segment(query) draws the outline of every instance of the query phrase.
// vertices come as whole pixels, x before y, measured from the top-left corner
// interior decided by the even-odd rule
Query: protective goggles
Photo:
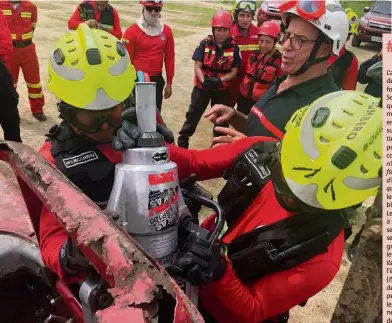
[[[297,13],[301,17],[307,20],[316,20],[326,13],[326,9],[325,0],[290,0],[279,6],[279,12],[285,12],[295,7]]]
[[[248,10],[252,12],[256,12],[256,4],[255,2],[241,1],[236,6],[236,10]]]
[[[123,104],[119,104],[114,107],[108,109],[95,111],[81,109],[70,106],[63,102],[59,103],[59,109],[62,118],[75,127],[86,133],[96,133],[100,131],[102,127],[105,123],[109,126],[115,129],[121,127],[122,120]]]

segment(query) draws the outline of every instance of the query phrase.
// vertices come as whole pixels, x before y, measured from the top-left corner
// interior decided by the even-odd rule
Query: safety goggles
[[[300,36],[286,32],[285,33],[281,33],[279,37],[278,44],[283,46],[284,43],[288,40],[290,40],[290,43],[291,47],[295,50],[300,50],[298,49],[302,48],[303,44],[310,42],[315,42],[318,40],[309,40]]]
[[[256,10],[256,3],[254,2],[241,1],[236,5],[236,9],[239,10],[247,10],[247,9],[252,12],[255,12]]]
[[[123,104],[119,104],[114,107],[108,109],[95,111],[81,109],[70,106],[62,102],[63,103],[59,103],[59,110],[61,114],[62,118],[75,127],[86,133],[95,133],[99,132],[104,124],[106,124],[112,128],[116,129],[120,127],[122,122],[122,118]]]
[[[145,8],[148,12],[152,12],[152,11],[156,12],[160,12],[162,9],[162,7],[154,6],[146,6]]]
[[[290,0],[279,6],[279,12],[284,12],[295,7],[297,13],[301,17],[307,20],[316,20],[326,13],[326,9],[325,0]]]

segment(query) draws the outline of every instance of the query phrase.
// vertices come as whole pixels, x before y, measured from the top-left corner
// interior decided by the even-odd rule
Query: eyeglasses
[[[152,11],[156,12],[160,12],[162,9],[161,7],[153,6],[147,6],[145,7],[148,12],[152,12]]]
[[[283,12],[287,11],[295,6],[297,11],[298,15],[307,20],[316,20],[326,13],[326,7],[325,0],[290,0],[280,6],[278,11]]]
[[[108,124],[111,128],[120,128],[122,121],[122,117],[123,105],[119,104],[114,107],[108,109],[96,111],[86,110],[77,108],[70,106],[63,102],[59,103],[59,110],[63,118],[72,125],[77,128],[87,133],[97,133],[102,127],[104,123]]]
[[[281,45],[282,45],[288,40],[290,40],[290,43],[291,47],[295,50],[300,50],[304,43],[312,42],[316,42],[318,40],[309,40],[300,36],[295,35],[288,32],[284,32],[286,33],[281,33],[280,36],[278,43]]]
[[[245,1],[241,1],[236,5],[236,9],[239,10],[246,10],[248,8],[250,11],[255,12],[256,10],[256,3],[252,1],[252,2]]]

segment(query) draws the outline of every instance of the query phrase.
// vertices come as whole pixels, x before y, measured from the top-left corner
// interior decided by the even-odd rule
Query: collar
[[[334,84],[334,81],[330,72],[329,72],[317,77],[304,82],[300,83],[296,85],[292,86],[279,94],[283,93],[287,91],[293,91],[300,96],[306,96],[308,93],[313,92],[327,85]],[[282,82],[286,79],[287,75],[280,77],[277,78],[276,83],[276,89],[279,89],[278,88]]]

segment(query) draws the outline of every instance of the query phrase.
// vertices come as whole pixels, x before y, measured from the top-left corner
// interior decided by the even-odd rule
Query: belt
[[[24,48],[32,44],[32,39],[28,39],[30,40],[19,40],[15,41],[14,39],[13,43],[13,47],[16,48]]]

